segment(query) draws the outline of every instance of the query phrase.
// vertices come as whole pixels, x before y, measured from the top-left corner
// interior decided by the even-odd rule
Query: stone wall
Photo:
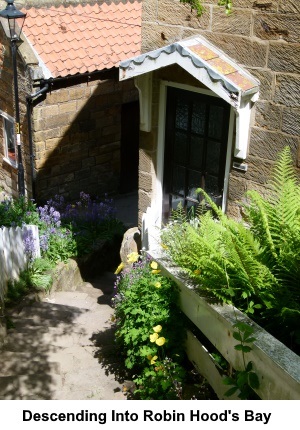
[[[27,123],[26,110],[26,95],[30,93],[31,87],[31,81],[28,68],[24,66],[24,63],[20,54],[23,48],[21,44],[17,54],[18,80],[19,98],[21,142],[21,146],[22,156],[25,173],[25,188],[31,181],[29,149],[28,148]],[[10,43],[1,25],[0,26],[0,110],[4,112],[13,118],[15,117],[15,106],[13,86],[12,60]],[[17,169],[4,160],[4,140],[2,119],[0,125],[0,189],[6,194],[16,196],[18,195]]]
[[[34,108],[33,115],[35,152],[35,161],[37,174],[36,183],[37,196],[39,200],[44,200],[56,194],[61,194],[67,198],[74,199],[78,197],[81,190],[94,195],[117,192],[119,184],[120,161],[121,115],[121,104],[137,100],[138,95],[132,81],[121,83],[111,79],[106,81],[96,81],[72,86],[48,93],[45,100]]]
[[[217,5],[217,0],[204,0],[205,11],[201,17],[197,17],[195,12],[191,12],[190,6],[182,4],[177,0],[143,0],[142,51],[146,52],[198,34],[205,37],[261,81],[260,99],[256,104],[255,118],[253,117],[247,162],[249,167],[246,173],[232,170],[230,176],[228,206],[227,212],[235,216],[239,215],[237,203],[248,189],[257,189],[264,192],[264,186],[279,151],[286,145],[290,146],[296,166],[300,168],[300,73],[299,69],[300,59],[300,2],[296,0],[263,0],[255,2],[251,0],[233,0],[233,14],[227,17],[224,8]]]

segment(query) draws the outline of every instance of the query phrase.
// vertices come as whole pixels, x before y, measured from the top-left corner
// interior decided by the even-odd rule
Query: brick
[[[288,134],[294,135],[296,136],[300,136],[300,109],[298,108],[283,108],[282,123],[282,131]]]
[[[300,104],[300,75],[296,76],[295,75],[291,75],[277,74],[276,77],[275,93],[274,98],[275,103],[282,104],[286,106],[293,107],[298,107]]]
[[[270,43],[269,58],[268,63],[268,67],[275,71],[279,72],[292,73],[299,73],[300,55],[300,43],[294,44],[289,44],[282,42],[276,43],[272,42],[274,43]]]
[[[245,36],[251,36],[251,11],[245,10],[235,10],[232,14],[228,16],[224,13],[224,9],[217,6],[213,7],[212,24],[212,32],[224,33],[231,34],[237,34]]]
[[[276,161],[278,157],[278,153],[282,151],[285,146],[289,146],[294,159],[296,158],[296,154],[298,143],[298,139],[292,136],[289,136],[282,133],[276,132],[272,132],[257,128],[253,127],[251,133],[251,140],[249,150],[249,156],[257,157],[263,161],[264,160]]]
[[[282,112],[282,107],[271,103],[265,102],[260,102],[260,101],[256,103],[255,121],[255,125],[261,128],[265,128],[269,130],[280,130],[281,126]]]

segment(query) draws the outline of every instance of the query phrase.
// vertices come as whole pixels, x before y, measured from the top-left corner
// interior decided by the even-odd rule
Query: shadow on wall
[[[120,83],[113,79],[82,84],[71,87],[62,88],[47,94],[44,102],[34,107],[36,120],[33,126],[34,131],[36,174],[36,200],[41,203],[58,193],[71,200],[78,198],[80,191],[85,191],[92,196],[132,191],[123,187],[129,174],[135,176],[133,188],[137,187],[139,121],[138,116],[138,94],[132,82]],[[128,158],[128,147],[133,155]],[[122,115],[127,119],[122,122]]]

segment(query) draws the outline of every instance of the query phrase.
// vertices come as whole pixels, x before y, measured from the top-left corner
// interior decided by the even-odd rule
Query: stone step
[[[49,301],[43,302],[37,302],[32,304],[31,306],[25,307],[18,314],[13,314],[9,317],[13,320],[15,318],[21,319],[33,319],[33,324],[57,326],[61,322],[72,324],[81,315],[88,312],[88,308],[80,308],[76,306],[71,306],[53,303]]]
[[[86,292],[81,292],[78,291],[74,292],[55,292],[43,299],[43,302],[51,304],[61,305],[83,309],[93,309],[97,307],[97,302],[94,298],[89,296]]]

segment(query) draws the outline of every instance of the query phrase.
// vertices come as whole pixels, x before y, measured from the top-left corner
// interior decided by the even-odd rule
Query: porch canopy
[[[119,77],[120,81],[135,77],[140,94],[141,114],[141,130],[150,131],[151,127],[151,93],[152,89],[151,82],[151,72],[170,65],[177,64],[212,91],[231,105],[236,113],[236,130],[235,157],[245,159],[247,155],[251,110],[258,97],[259,81],[221,51],[201,36],[196,36],[132,58],[121,62],[119,66]]]

